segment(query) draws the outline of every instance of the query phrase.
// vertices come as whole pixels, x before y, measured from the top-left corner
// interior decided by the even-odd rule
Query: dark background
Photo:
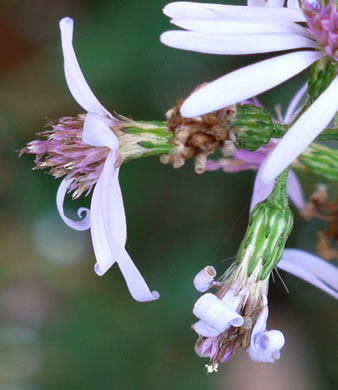
[[[18,157],[15,152],[35,137],[34,133],[42,130],[48,118],[76,115],[82,111],[69,93],[64,77],[58,21],[66,15],[75,19],[74,46],[85,77],[99,99],[107,109],[140,120],[164,119],[164,113],[201,82],[208,81],[242,65],[265,57],[224,57],[184,52],[162,46],[159,41],[160,33],[172,27],[161,11],[166,1],[102,0],[13,0],[0,2],[0,249],[0,390],[171,389],[193,390],[216,389],[236,390],[295,389],[333,389],[336,381],[334,354],[335,348],[334,299],[286,274],[282,275],[290,291],[288,295],[278,277],[270,288],[270,310],[269,327],[283,330],[287,342],[279,362],[273,365],[252,363],[244,352],[221,367],[219,374],[207,375],[204,366],[207,361],[196,357],[193,347],[196,336],[189,326],[193,323],[192,306],[199,295],[193,288],[192,279],[199,270],[210,263],[222,274],[235,254],[245,231],[254,176],[253,171],[230,176],[219,171],[196,176],[191,163],[178,170],[164,166],[155,158],[133,161],[122,167],[120,177],[128,223],[128,250],[150,286],[162,293],[159,301],[141,304],[132,299],[116,265],[101,279],[93,271],[94,259],[89,232],[75,232],[63,224],[56,211],[55,196],[59,182],[40,172],[32,171],[32,156]],[[317,222],[306,223],[296,216],[294,230],[288,246],[315,251]],[[285,112],[288,101],[305,78],[305,74],[262,96],[262,101],[270,109],[279,102]],[[66,200],[69,214],[80,206],[89,204],[90,197],[73,202]],[[314,190],[316,180],[301,176],[307,196]]]

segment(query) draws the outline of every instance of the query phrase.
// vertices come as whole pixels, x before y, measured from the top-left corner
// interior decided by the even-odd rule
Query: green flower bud
[[[237,255],[237,263],[247,263],[247,272],[250,277],[254,272],[257,276],[257,280],[265,280],[280,260],[288,237],[291,232],[293,225],[293,215],[288,205],[287,194],[287,181],[288,169],[278,177],[273,191],[267,199],[257,205],[250,216],[248,228]]]

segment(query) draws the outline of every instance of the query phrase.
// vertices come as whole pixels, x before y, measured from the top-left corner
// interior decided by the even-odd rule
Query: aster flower
[[[223,108],[252,97],[272,88],[291,78],[319,60],[336,63],[338,42],[337,28],[338,16],[335,0],[330,0],[327,6],[317,1],[309,3],[303,0],[301,10],[295,1],[288,1],[288,8],[282,7],[284,2],[255,0],[248,2],[248,6],[238,6],[185,2],[170,3],[164,9],[164,13],[171,18],[172,23],[188,31],[169,31],[161,35],[161,41],[165,44],[176,48],[214,54],[238,55],[273,52],[285,50],[297,50],[291,53],[280,55],[237,70],[214,81],[197,91],[186,100],[181,109],[182,116],[192,117]],[[331,82],[320,95],[295,122],[271,155],[262,176],[263,182],[270,182],[288,166],[316,137],[328,124],[336,113],[338,106],[338,77],[333,75]],[[308,27],[303,27],[300,23],[306,22]]]
[[[278,330],[267,330],[268,308],[268,302],[267,298],[270,274],[276,266],[309,282],[338,299],[338,269],[318,257],[299,250],[291,249],[284,250],[285,243],[291,231],[293,222],[292,214],[288,206],[286,193],[288,172],[286,170],[277,180],[272,192],[267,199],[257,204],[250,216],[249,226],[238,252],[236,261],[219,280],[215,282],[216,272],[212,266],[207,266],[194,277],[194,285],[197,290],[204,293],[195,303],[193,311],[198,320],[192,327],[199,336],[195,348],[197,355],[210,358],[210,364],[206,365],[208,372],[217,371],[219,363],[225,362],[241,350],[248,350],[249,355],[252,360],[271,363],[280,358],[280,352],[285,342],[283,333]],[[209,289],[215,289],[215,293],[210,293]]]
[[[63,18],[60,23],[61,37],[64,60],[65,77],[70,91],[76,101],[87,113],[74,118],[66,117],[59,120],[50,122],[51,130],[42,133],[48,140],[31,141],[23,151],[36,155],[36,169],[49,168],[56,178],[66,175],[59,187],[56,200],[59,213],[64,222],[70,227],[76,230],[85,230],[90,228],[93,246],[96,258],[95,271],[100,277],[116,262],[124,276],[130,292],[134,299],[138,301],[151,301],[159,298],[158,292],[150,291],[145,281],[133,262],[125,248],[127,232],[126,227],[126,220],[122,196],[118,178],[122,152],[119,140],[117,136],[121,122],[102,106],[89,87],[81,71],[72,45],[73,29],[73,20],[69,18]],[[67,193],[73,191],[73,198],[78,197],[86,190],[88,194],[93,189],[90,210],[81,207],[77,212],[82,219],[75,221],[66,216],[63,209],[64,198]]]

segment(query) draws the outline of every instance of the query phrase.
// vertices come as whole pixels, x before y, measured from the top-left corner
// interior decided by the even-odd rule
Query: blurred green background
[[[159,34],[172,27],[161,11],[167,1],[93,0],[9,0],[0,2],[0,178],[0,390],[172,389],[224,389],[229,390],[334,389],[336,384],[334,352],[336,344],[333,312],[337,309],[332,298],[293,277],[282,274],[291,294],[286,292],[278,277],[270,288],[270,312],[269,327],[283,330],[287,340],[280,361],[272,366],[252,363],[244,353],[222,366],[218,374],[208,376],[203,365],[208,362],[197,357],[192,349],[196,337],[190,326],[193,321],[192,307],[199,294],[193,289],[192,280],[198,270],[211,263],[221,274],[229,264],[245,232],[254,173],[246,172],[233,176],[218,172],[196,175],[191,163],[178,170],[164,166],[155,158],[133,161],[122,167],[120,177],[128,223],[128,250],[150,286],[162,293],[159,301],[141,304],[134,302],[116,265],[101,279],[93,271],[94,257],[88,232],[75,232],[63,224],[56,211],[55,196],[59,182],[41,172],[32,171],[33,157],[25,156],[19,160],[16,151],[35,138],[34,133],[42,130],[48,118],[77,115],[81,110],[68,91],[63,72],[63,63],[58,24],[61,17],[70,16],[75,19],[74,46],[84,74],[99,100],[110,110],[138,119],[163,119],[165,112],[201,82],[208,81],[242,65],[264,57],[224,57],[184,52],[160,46]],[[296,224],[288,246],[315,251],[317,222],[305,223],[296,215]],[[305,79],[303,75],[264,95],[261,100],[270,110],[278,102],[285,111],[288,100]],[[89,204],[89,197],[73,202],[67,200],[68,213],[74,213],[77,207]],[[314,190],[316,181],[308,177],[301,177],[307,196]]]

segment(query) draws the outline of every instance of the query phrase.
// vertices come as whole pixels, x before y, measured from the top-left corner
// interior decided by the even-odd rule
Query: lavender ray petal
[[[222,332],[210,326],[204,322],[203,321],[199,321],[194,324],[193,324],[192,328],[196,331],[195,332],[202,336],[207,337],[215,337],[217,336]]]
[[[70,91],[74,98],[81,107],[87,111],[110,117],[110,118],[115,119],[102,105],[97,99],[89,87],[83,75],[79,65],[72,45],[73,31],[73,20],[68,17],[61,19],[60,24],[61,36],[64,59],[64,64],[66,80]]]
[[[203,292],[207,291],[211,286],[214,279],[216,275],[216,271],[214,267],[210,266],[207,266],[196,275],[193,281],[193,283],[195,287],[198,291]]]
[[[126,250],[124,249],[123,253],[118,258],[117,262],[126,282],[131,295],[136,301],[143,302],[157,300],[161,295],[156,291],[151,291],[145,281],[141,274],[133,262]]]
[[[118,139],[111,129],[104,122],[102,116],[92,113],[88,113],[85,120],[84,125],[82,137],[83,142],[89,145],[100,147],[101,146],[105,146],[110,148],[111,150],[115,151],[119,148],[119,143]]]
[[[277,267],[296,276],[321,289],[338,300],[338,268],[317,256],[313,255],[301,250],[288,248],[284,250],[283,256]]]
[[[320,133],[328,124],[336,114],[338,107],[338,101],[337,97],[338,91],[338,75],[328,87],[297,120],[290,128],[270,155],[269,161],[263,173],[262,181],[266,183],[274,179],[304,151],[307,147]]]
[[[91,205],[92,223],[92,229],[91,229],[93,245],[97,262],[95,266],[95,272],[101,276],[118,260],[120,253],[123,253],[126,240],[126,222],[122,196],[118,180],[118,169],[115,169],[115,164],[116,154],[112,150],[108,155],[102,172],[97,183],[93,193]]]
[[[194,305],[193,314],[198,318],[208,325],[217,330],[222,332],[230,326],[235,326],[237,327],[242,325],[244,321],[240,315],[214,295],[209,293],[206,293],[200,297]]]
[[[323,56],[323,53],[318,51],[298,51],[282,55],[272,58],[238,69],[215,80],[193,93],[186,99],[181,108],[181,114],[186,117],[192,117],[215,111],[255,96],[276,86],[296,75],[308,67],[314,62]],[[268,72],[269,77],[265,77]],[[270,73],[273,68],[274,72]]]
[[[80,231],[84,231],[90,228],[91,225],[90,210],[86,208],[82,207],[78,210],[78,216],[83,219],[78,221],[68,218],[64,213],[64,207],[63,209],[64,199],[67,191],[73,182],[73,179],[69,179],[65,178],[61,183],[58,189],[56,199],[56,203],[59,214],[62,219],[66,225],[75,230]]]
[[[278,330],[270,330],[272,331],[267,331],[260,334],[256,336],[255,341],[255,347],[258,351],[263,352],[273,353],[278,351],[284,346],[285,342],[285,338],[282,332]]]

